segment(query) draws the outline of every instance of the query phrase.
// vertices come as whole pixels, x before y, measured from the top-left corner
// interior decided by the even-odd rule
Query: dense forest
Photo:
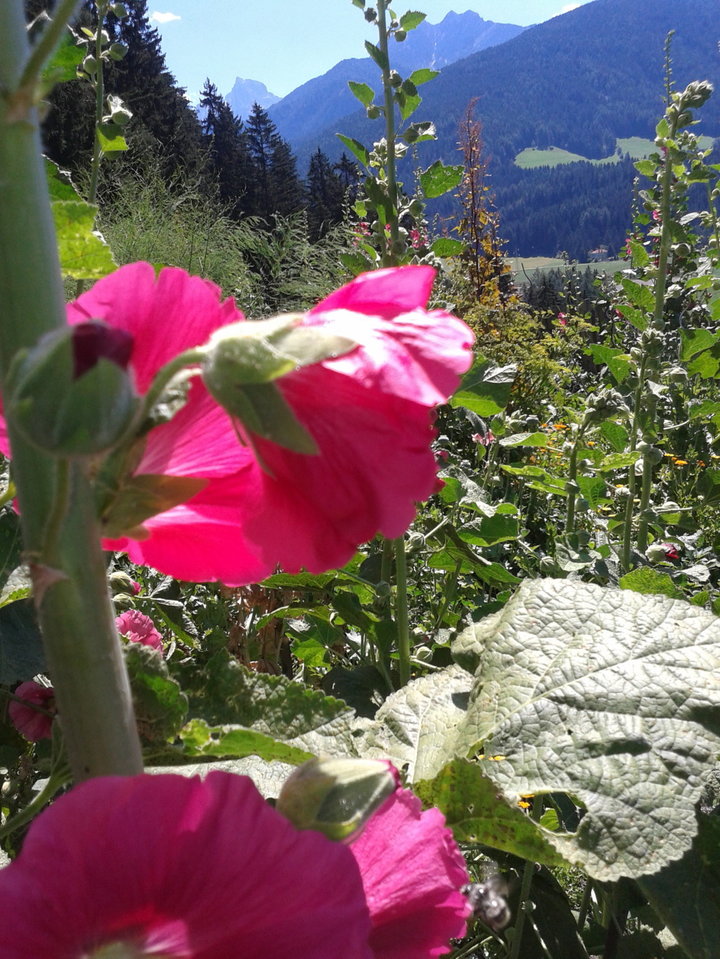
[[[113,40],[128,48],[123,58],[106,64],[105,91],[121,98],[133,114],[125,133],[131,150],[114,157],[106,169],[107,188],[101,194],[102,202],[112,205],[114,184],[126,177],[151,170],[165,181],[188,185],[219,203],[225,215],[236,221],[250,216],[270,225],[275,215],[306,214],[310,239],[317,239],[342,218],[347,190],[357,182],[357,167],[344,155],[332,163],[319,149],[309,158],[304,176],[298,171],[296,157],[265,110],[256,105],[244,124],[235,115],[209,78],[200,99],[200,110],[196,112],[166,66],[158,31],[150,25],[146,0],[138,0],[130,6],[130,16],[119,21],[109,12],[105,26]],[[54,88],[42,130],[48,157],[81,178],[92,154],[94,119],[93,88],[82,77]],[[94,3],[86,2],[81,10],[77,26],[93,25]],[[29,20],[48,6],[47,0],[26,0]]]

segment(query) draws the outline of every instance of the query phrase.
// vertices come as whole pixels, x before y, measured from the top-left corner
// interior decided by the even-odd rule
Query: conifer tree
[[[306,188],[307,192],[308,226],[311,240],[316,240],[325,234],[331,227],[342,219],[345,191],[340,177],[333,168],[326,154],[319,148],[312,156],[309,164]]]
[[[247,140],[242,123],[233,113],[230,107],[208,78],[202,90],[200,101],[203,137],[207,152],[208,169],[217,186],[220,199],[227,205],[231,216],[236,218],[253,210],[253,170],[248,153]]]

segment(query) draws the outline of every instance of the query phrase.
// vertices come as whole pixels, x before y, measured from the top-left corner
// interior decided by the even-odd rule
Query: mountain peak
[[[239,118],[247,117],[250,113],[254,104],[258,103],[263,109],[267,109],[279,101],[279,97],[268,90],[264,83],[256,80],[237,77],[231,91],[226,95],[225,99],[235,115]]]

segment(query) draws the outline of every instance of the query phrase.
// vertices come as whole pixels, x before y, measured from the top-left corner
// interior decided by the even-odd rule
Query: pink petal
[[[8,715],[13,725],[21,735],[30,741],[36,742],[46,738],[51,738],[53,718],[32,707],[38,706],[47,711],[54,712],[54,689],[44,686],[34,681],[28,681],[19,685],[14,691],[14,695],[24,702],[13,700],[8,704]]]
[[[163,649],[162,637],[151,618],[139,610],[132,609],[122,612],[115,620],[115,625],[118,632],[132,642],[137,642],[151,647],[159,651]]]
[[[68,322],[72,324],[92,319],[102,319],[110,325],[130,333],[137,339],[131,363],[135,373],[138,390],[142,393],[146,392],[154,375],[163,365],[182,351],[203,344],[215,329],[242,318],[232,299],[221,302],[221,290],[209,281],[189,275],[179,268],[165,267],[157,277],[152,264],[140,262],[124,266],[101,280],[67,307]]]
[[[350,847],[360,867],[373,926],[370,942],[376,959],[422,959],[450,952],[449,939],[464,937],[470,908],[465,897],[459,890],[469,879],[463,858],[438,809],[422,811],[420,802],[409,790],[398,790],[370,820],[365,829]]]
[[[248,778],[213,771],[205,780],[170,775],[96,779],[76,787],[46,810],[32,825],[18,859],[0,873],[0,913],[3,959],[77,959],[110,942],[131,942],[142,954],[194,959],[283,959],[294,955],[316,959],[373,959],[367,943],[370,925],[358,868],[349,849],[314,832],[299,832],[264,801]]]
[[[331,294],[310,311],[310,316],[333,310],[344,310],[381,317],[388,319],[426,305],[432,289],[435,271],[432,267],[419,265],[384,269],[362,274],[346,285]]]

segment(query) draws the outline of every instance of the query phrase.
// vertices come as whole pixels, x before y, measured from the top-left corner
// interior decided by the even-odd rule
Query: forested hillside
[[[559,247],[579,258],[598,243],[619,247],[629,220],[630,166],[621,164],[599,170],[591,165],[520,172],[512,161],[524,147],[561,147],[595,160],[615,153],[617,137],[654,137],[654,125],[663,100],[664,46],[668,32],[674,31],[671,50],[674,80],[679,88],[693,79],[708,79],[720,87],[719,25],[717,0],[599,0],[529,29],[508,42],[473,55],[446,67],[433,82],[422,88],[423,103],[417,116],[434,120],[438,141],[423,144],[419,151],[422,166],[438,158],[457,163],[458,126],[470,100],[475,98],[503,229],[513,254],[555,253]],[[379,127],[357,111],[295,146],[300,158],[319,146],[331,156],[340,149],[335,134],[337,130],[366,142]],[[713,97],[705,110],[701,132],[720,137],[720,97]],[[557,245],[555,236],[571,223],[571,235]]]

